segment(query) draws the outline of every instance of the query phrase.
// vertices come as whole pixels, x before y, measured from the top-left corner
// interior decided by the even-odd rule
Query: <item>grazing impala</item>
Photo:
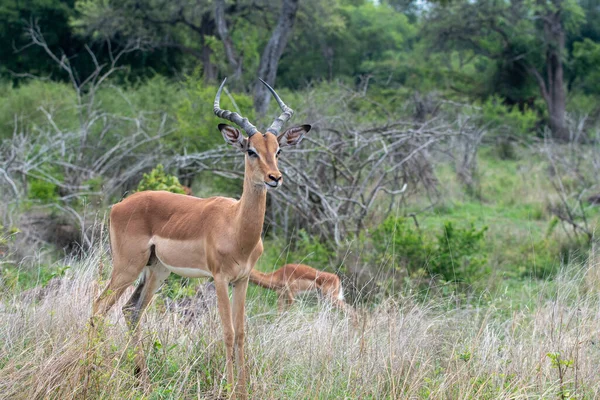
[[[226,78],[218,89],[214,103],[214,114],[240,126],[249,137],[244,137],[237,128],[223,124],[218,126],[226,142],[245,153],[245,170],[242,197],[238,200],[222,197],[203,199],[161,191],[138,192],[112,207],[110,215],[110,236],[113,259],[113,269],[110,283],[93,305],[93,316],[105,314],[128,287],[141,275],[141,282],[123,309],[134,333],[136,346],[136,365],[142,381],[148,383],[147,369],[139,337],[139,320],[158,288],[171,272],[187,277],[214,277],[218,307],[223,328],[226,351],[227,383],[243,398],[247,397],[244,355],[244,325],[245,301],[249,274],[263,250],[261,235],[265,214],[267,189],[282,186],[282,175],[278,169],[277,161],[281,148],[299,143],[311,127],[307,125],[291,128],[280,135],[281,126],[294,114],[271,87],[263,81],[277,101],[283,112],[263,134],[257,128],[239,114],[220,108],[220,97]],[[237,352],[238,383],[235,387],[233,366],[234,344]],[[228,287],[230,283],[234,285],[232,306],[229,298]]]
[[[301,264],[287,264],[272,273],[263,273],[254,269],[250,273],[250,282],[263,287],[274,290],[279,294],[279,307],[280,311],[294,302],[295,297],[298,293],[316,290],[333,305],[354,316],[354,312],[350,306],[344,302],[343,291],[341,286],[339,277],[334,274],[317,270],[309,266]]]

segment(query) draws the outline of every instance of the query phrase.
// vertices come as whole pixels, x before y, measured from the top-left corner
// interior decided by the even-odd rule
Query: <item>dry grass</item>
[[[354,329],[348,318],[323,306],[317,310],[298,307],[283,315],[253,313],[257,305],[249,304],[247,351],[251,396],[258,399],[351,398],[456,398],[597,398],[600,393],[597,367],[600,363],[600,305],[598,264],[592,262],[588,265],[573,265],[539,292],[535,307],[510,312],[497,308],[502,302],[491,300],[484,305],[454,307],[451,300],[423,303],[410,298],[388,301],[364,312],[360,328]],[[144,323],[145,345],[153,382],[153,393],[143,393],[136,386],[130,352],[126,350],[128,335],[119,310],[114,310],[98,336],[88,337],[88,322],[99,255],[93,255],[75,265],[68,285],[63,285],[40,301],[32,304],[25,296],[3,294],[0,305],[0,399],[124,398],[180,399],[224,397],[226,385],[223,379],[224,357],[218,315],[209,311],[187,326],[179,314],[167,310],[159,298],[151,308]]]

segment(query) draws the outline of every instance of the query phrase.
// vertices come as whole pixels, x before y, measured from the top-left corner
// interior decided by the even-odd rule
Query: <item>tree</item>
[[[570,56],[565,46],[566,35],[576,32],[585,19],[581,8],[575,0],[486,0],[470,1],[462,0],[447,6],[435,6],[427,18],[426,25],[430,39],[439,50],[448,51],[470,52],[516,69],[534,79],[545,102],[548,113],[548,124],[555,137],[561,139],[568,139],[568,133],[565,117],[566,95],[564,63]]]
[[[286,46],[295,21],[298,8],[298,0],[283,0],[280,16],[268,42],[263,51],[258,70],[258,75],[270,85],[274,86],[279,61]],[[265,85],[257,81],[254,88],[254,96],[255,108],[259,115],[265,114],[268,106],[271,95]]]
[[[54,52],[62,52],[68,58],[70,63],[80,76],[87,76],[97,69],[88,53],[90,47],[100,64],[110,63],[111,53],[118,47],[117,43],[109,43],[104,39],[89,47],[88,39],[76,35],[69,23],[76,15],[75,0],[62,1],[56,0],[26,0],[22,1],[8,0],[0,4],[0,75],[9,77],[16,82],[36,76],[67,81],[71,79],[37,46],[31,46],[27,27],[32,24],[39,26],[43,33],[49,48]],[[166,49],[161,51],[147,52],[141,57],[137,54],[126,55],[122,61],[128,68],[131,76],[146,75],[149,71],[166,75],[172,73],[164,62],[167,58],[173,62],[177,55]]]
[[[204,77],[208,81],[214,81],[217,77],[217,68],[211,58],[213,51],[210,38],[215,35],[215,25],[213,15],[213,10],[209,2],[202,0],[159,0],[153,1],[135,0],[115,1],[93,0],[81,0],[76,2],[76,6],[79,16],[72,20],[72,25],[81,35],[92,38],[109,38],[114,41],[127,40],[136,40],[145,44],[149,48],[168,48],[175,49],[198,60],[202,64]]]
[[[377,5],[367,1],[341,1],[323,2],[311,1],[301,3],[298,15],[298,23],[289,46],[281,62],[279,79],[288,86],[298,88],[312,81],[340,79],[356,83],[371,78],[376,82],[386,86],[394,82],[404,85],[404,60],[410,52],[410,42],[415,35],[415,26],[410,23],[407,17],[386,4]]]
[[[296,17],[298,6],[298,0],[284,0],[277,23],[273,29],[269,29],[269,18],[279,2],[274,1],[266,6],[260,6],[251,1],[237,1],[227,5],[224,0],[216,0],[212,2],[205,0],[130,0],[109,2],[102,0],[81,0],[76,3],[81,16],[73,22],[82,34],[93,37],[98,35],[114,39],[123,38],[134,38],[151,46],[159,48],[164,47],[176,48],[200,61],[205,81],[210,82],[216,81],[219,74],[232,76],[231,83],[240,87],[243,73],[251,72],[253,82],[257,74],[270,84],[274,85],[278,63],[285,48]],[[254,87],[257,112],[264,113],[268,104],[269,98],[261,84]],[[270,30],[270,36],[260,58],[257,43],[251,43],[253,38],[266,37]],[[252,63],[252,59],[261,59],[257,68]],[[215,42],[217,36],[221,41]]]

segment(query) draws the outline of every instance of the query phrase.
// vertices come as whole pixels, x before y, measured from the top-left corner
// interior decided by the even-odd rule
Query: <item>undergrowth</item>
[[[301,303],[279,316],[273,307],[266,307],[260,296],[251,297],[247,309],[247,353],[250,397],[267,399],[300,398],[473,398],[484,399],[532,397],[593,399],[600,395],[597,368],[600,358],[597,336],[599,330],[600,278],[597,258],[593,252],[586,263],[571,262],[558,273],[553,281],[538,284],[530,293],[531,304],[515,307],[509,314],[504,311],[506,299],[501,296],[482,297],[479,302],[457,303],[454,297],[423,299],[412,296],[389,298],[369,310],[358,307],[361,319],[356,329],[345,316],[323,304],[316,306]],[[225,363],[220,322],[214,306],[190,321],[177,311],[168,309],[163,301],[155,301],[143,321],[144,343],[152,379],[152,392],[143,393],[134,379],[132,355],[127,348],[129,337],[120,309],[127,296],[113,309],[97,335],[90,335],[88,322],[92,299],[100,288],[95,284],[100,253],[88,255],[83,261],[67,261],[62,284],[38,300],[7,290],[1,294],[0,309],[0,398],[13,399],[46,398],[126,398],[171,399],[216,398],[225,394],[224,367]]]

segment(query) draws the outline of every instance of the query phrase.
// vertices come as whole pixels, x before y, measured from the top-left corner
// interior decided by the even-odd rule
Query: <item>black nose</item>
[[[282,176],[281,175],[277,177],[273,176],[275,175],[269,174],[268,177],[272,180],[276,182],[277,182],[282,179]]]

